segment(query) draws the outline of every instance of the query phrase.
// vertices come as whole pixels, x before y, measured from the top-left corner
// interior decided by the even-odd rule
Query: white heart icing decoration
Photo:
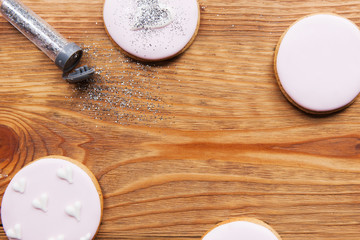
[[[15,224],[13,228],[9,229],[6,233],[6,235],[10,238],[17,239],[21,239],[22,235],[21,230],[21,225],[19,224]]]
[[[48,208],[47,210],[48,202],[48,194],[45,193],[43,194],[38,198],[35,198],[32,202],[32,206],[37,209],[41,210],[45,212],[47,212]]]
[[[47,240],[64,240],[65,239],[64,235],[59,235],[56,237],[52,237]]]
[[[89,232],[88,234],[80,238],[80,240],[91,240],[91,235]]]
[[[26,184],[27,182],[25,178],[22,178],[12,184],[12,186],[13,190],[20,193],[24,193],[26,188]]]
[[[73,183],[73,171],[71,167],[69,166],[64,166],[66,167],[59,168],[57,171],[57,175],[58,177],[67,181],[71,184]]]
[[[136,4],[137,8],[134,18],[134,22],[132,29],[130,29],[134,31],[142,29],[153,29],[160,28],[164,27],[168,25],[173,21],[171,11],[167,8],[159,6],[159,0],[136,0]]]
[[[65,211],[69,216],[73,217],[79,221],[80,221],[81,206],[82,206],[81,202],[79,201],[75,202],[74,204],[66,206]]]

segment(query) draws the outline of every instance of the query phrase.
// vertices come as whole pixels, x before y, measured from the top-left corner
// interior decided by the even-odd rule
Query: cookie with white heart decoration
[[[198,31],[200,19],[200,9],[197,0],[105,0],[103,15],[106,29],[113,42],[127,55],[133,58],[144,61],[159,61],[168,59],[177,56],[186,50],[194,40]]]
[[[234,219],[222,222],[216,226],[208,232],[203,236],[202,240],[237,240],[241,239],[262,240],[281,240],[281,238],[275,230],[265,223],[257,219],[251,218],[237,218],[239,219]]]
[[[1,207],[1,218],[4,229],[9,239],[26,240],[40,239],[51,240],[65,240],[69,239],[88,240],[94,239],[99,227],[102,217],[103,203],[103,199],[100,187],[94,175],[82,164],[72,159],[59,156],[49,156],[35,161],[21,169],[12,179],[3,196]]]

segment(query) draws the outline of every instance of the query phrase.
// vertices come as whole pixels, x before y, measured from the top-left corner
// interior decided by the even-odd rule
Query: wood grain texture
[[[359,240],[360,233],[360,100],[356,101],[350,108],[336,114],[324,117],[316,117],[303,113],[288,103],[277,86],[273,70],[274,49],[280,36],[292,22],[305,15],[320,12],[332,12],[348,18],[360,25],[360,1],[324,0],[291,1],[271,0],[201,0],[201,23],[198,36],[192,46],[182,55],[165,63],[146,65],[132,61],[122,55],[111,43],[104,29],[102,17],[102,0],[65,0],[60,3],[53,0],[24,0],[24,2],[65,36],[85,47],[87,53],[82,62],[97,66],[97,78],[85,85],[69,85],[61,79],[60,72],[51,61],[1,17],[0,24],[0,194],[4,191],[11,178],[21,167],[37,158],[48,155],[62,155],[77,159],[88,166],[99,180],[104,194],[104,217],[96,239],[175,239],[198,239],[217,223],[235,217],[255,217],[268,223],[286,240]],[[1,228],[0,239],[6,238]]]

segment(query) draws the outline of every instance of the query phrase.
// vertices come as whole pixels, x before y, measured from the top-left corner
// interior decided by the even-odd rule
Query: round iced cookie
[[[203,236],[202,240],[237,240],[241,239],[262,240],[281,240],[281,238],[277,232],[270,227],[270,226],[259,220],[251,218],[239,218],[220,223],[216,227],[212,229]]]
[[[82,164],[72,159],[59,156],[49,156],[35,161],[21,169],[11,180],[3,196],[1,208],[1,217],[3,226],[6,234],[9,239],[28,240],[40,239],[45,240],[92,240],[97,232],[102,218],[103,203],[103,199],[100,187],[94,175]]]
[[[119,46],[123,53],[135,59],[145,61],[159,61],[168,59],[177,56],[186,50],[191,44],[197,35],[200,19],[199,3],[195,0],[105,0],[103,12],[103,16],[106,29],[112,40]]]
[[[275,71],[278,83],[283,93],[291,103],[308,113],[321,114],[326,114],[341,110],[350,105],[355,99],[359,93],[360,89],[360,30],[354,23],[347,19],[333,14],[317,14],[304,17],[293,24],[282,36],[277,46],[275,53]]]

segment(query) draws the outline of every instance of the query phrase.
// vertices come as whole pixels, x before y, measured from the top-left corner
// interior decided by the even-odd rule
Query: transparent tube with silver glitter
[[[8,21],[31,41],[53,61],[54,61],[57,66],[65,72],[67,72],[73,69],[79,61],[82,55],[82,49],[74,43],[68,41],[52,27],[21,2],[17,0],[0,0],[0,11],[7,21]]]

